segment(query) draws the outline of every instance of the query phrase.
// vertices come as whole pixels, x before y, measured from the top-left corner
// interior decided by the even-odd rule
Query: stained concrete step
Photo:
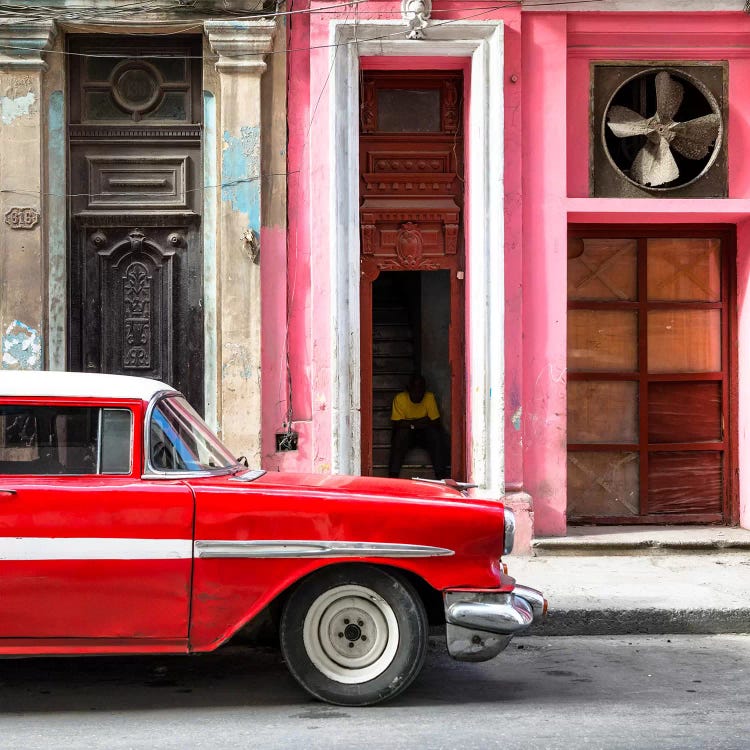
[[[538,537],[532,541],[532,553],[537,556],[580,555],[644,555],[678,553],[692,554],[696,553],[739,552],[750,551],[750,530],[730,527],[708,526],[643,526],[637,527],[599,526],[595,527],[568,527],[566,537]]]

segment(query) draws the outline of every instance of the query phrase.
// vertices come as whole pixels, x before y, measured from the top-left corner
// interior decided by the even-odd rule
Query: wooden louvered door
[[[729,343],[733,310],[730,273],[735,238],[726,228],[700,229],[670,228],[571,229],[568,250],[568,517],[572,523],[727,523],[733,520],[731,354]]]

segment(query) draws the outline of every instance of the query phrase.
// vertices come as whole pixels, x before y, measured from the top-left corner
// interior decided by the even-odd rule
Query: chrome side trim
[[[234,475],[230,481],[245,482],[251,482],[261,477],[267,473],[266,470],[258,469],[253,469]]]
[[[199,540],[194,543],[195,557],[202,558],[363,558],[371,557],[382,558],[402,558],[452,556],[454,551],[446,548],[417,545],[390,543],[296,540]]]

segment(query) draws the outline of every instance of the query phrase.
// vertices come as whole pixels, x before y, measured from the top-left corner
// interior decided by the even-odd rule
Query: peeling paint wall
[[[222,157],[222,201],[230,203],[232,210],[246,215],[248,227],[258,232],[260,228],[260,182],[259,178],[261,161],[260,154],[260,126],[243,126],[240,130],[240,136],[236,137],[225,131],[223,136],[224,146]]]
[[[7,328],[3,334],[2,341],[2,369],[25,370],[42,370],[42,339],[38,331],[22,322],[15,319]]]
[[[3,125],[9,125],[14,122],[17,118],[31,114],[33,108],[37,101],[35,92],[28,92],[27,94],[13,98],[6,96],[0,97],[0,119]]]
[[[0,198],[0,331],[2,335],[2,369],[40,369],[44,367],[43,335],[45,320],[46,282],[44,248],[44,208],[42,184],[42,156],[44,145],[43,129],[45,119],[41,108],[42,70],[6,68],[0,71],[0,119],[2,126],[0,141],[0,175],[3,183]],[[39,218],[32,228],[16,227],[5,218],[12,209],[20,209]]]

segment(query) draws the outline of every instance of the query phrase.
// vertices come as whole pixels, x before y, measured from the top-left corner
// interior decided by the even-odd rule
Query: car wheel
[[[428,624],[422,601],[409,583],[400,577],[369,565],[346,565],[320,571],[302,582],[290,595],[283,610],[280,631],[281,648],[290,672],[307,691],[320,700],[340,705],[357,706],[371,705],[393,697],[403,691],[418,675],[426,655]]]

